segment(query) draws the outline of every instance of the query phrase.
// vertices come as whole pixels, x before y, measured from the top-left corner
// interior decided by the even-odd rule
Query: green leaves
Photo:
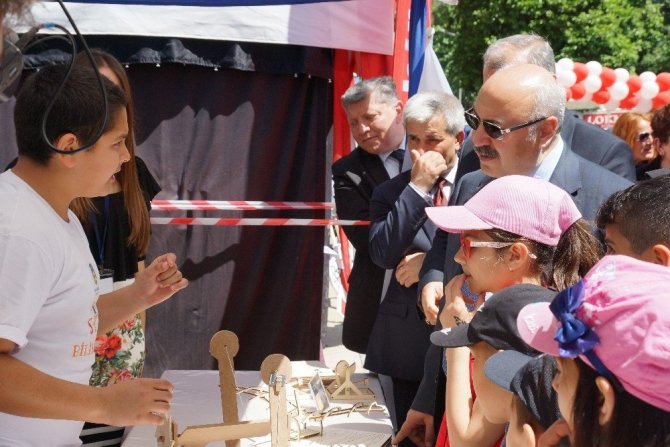
[[[435,29],[434,46],[452,88],[457,96],[460,88],[464,105],[469,105],[473,100],[481,84],[482,56],[487,46],[499,38],[519,33],[536,33],[548,39],[554,49],[557,59],[565,57],[584,62],[595,60],[611,68],[623,67],[638,74],[647,70],[655,72],[670,71],[670,0],[467,0],[454,7],[435,2],[433,9],[433,25]]]

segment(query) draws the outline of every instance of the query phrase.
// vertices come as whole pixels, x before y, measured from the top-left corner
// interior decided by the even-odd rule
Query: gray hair
[[[373,93],[377,93],[377,100],[394,106],[399,100],[395,84],[393,80],[390,76],[382,76],[363,80],[353,85],[342,95],[341,100],[343,106],[346,110],[350,105],[355,104],[367,98]]]
[[[403,116],[405,127],[409,121],[425,124],[432,118],[436,116],[442,116],[446,123],[445,131],[454,137],[463,130],[465,126],[464,109],[459,100],[452,95],[441,92],[431,91],[416,94],[409,99],[404,109]]]
[[[565,89],[557,82],[548,82],[539,84],[533,89],[531,100],[532,100],[532,111],[528,121],[530,121],[544,117],[554,116],[558,119],[557,133],[560,132],[564,119],[566,100],[566,96]],[[540,123],[531,126],[529,130],[529,138],[535,139],[536,135],[537,127]]]
[[[555,73],[555,58],[553,50],[547,40],[540,36],[535,34],[518,34],[499,39],[490,45],[485,52],[483,58],[484,67],[493,71],[497,71],[510,65],[521,63],[527,63],[539,66],[545,69],[551,73]]]

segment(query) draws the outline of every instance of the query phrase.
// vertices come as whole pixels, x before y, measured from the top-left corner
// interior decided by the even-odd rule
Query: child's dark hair
[[[54,144],[59,137],[67,133],[73,133],[81,145],[90,144],[102,127],[105,110],[99,82],[93,70],[75,65],[62,89],[58,94],[47,118],[46,133],[50,143]],[[55,98],[58,87],[66,75],[68,66],[47,66],[29,77],[19,92],[14,112],[14,119],[19,155],[26,157],[42,165],[46,165],[54,153],[42,136],[42,121],[48,105]],[[108,102],[108,117],[105,131],[114,126],[114,118],[118,110],[126,107],[126,98],[123,92],[102,76]]]
[[[535,255],[534,265],[543,280],[543,286],[554,287],[558,290],[562,290],[578,282],[603,255],[603,248],[601,242],[593,235],[590,224],[585,219],[579,219],[563,232],[556,247],[552,247],[500,229],[484,230],[494,241],[505,242],[520,242],[526,244],[530,252]]]
[[[629,242],[632,250],[637,254],[641,254],[654,245],[659,244],[670,246],[670,196],[670,175],[666,175],[638,182],[610,196],[599,209],[596,218],[596,224],[600,230],[604,230],[606,225],[616,224],[618,232]]]
[[[599,422],[600,409],[602,402],[602,397],[595,383],[598,373],[577,357],[575,361],[579,371],[579,377],[575,392],[575,399],[573,403],[572,422],[572,447],[665,447],[670,445],[670,413],[647,403],[641,400],[624,390],[618,391],[615,397],[615,404],[611,418],[606,425],[601,426]]]

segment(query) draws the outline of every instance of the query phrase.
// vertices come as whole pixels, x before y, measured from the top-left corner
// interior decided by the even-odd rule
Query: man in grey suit
[[[371,228],[369,249],[372,260],[387,271],[387,285],[368,344],[365,368],[378,373],[395,430],[402,425],[423,376],[423,361],[429,342],[430,328],[416,311],[417,286],[419,270],[425,253],[430,249],[436,227],[426,216],[425,209],[448,197],[452,189],[458,150],[463,140],[465,123],[462,104],[454,96],[438,92],[427,92],[414,95],[407,103],[404,112],[405,128],[413,162],[412,170],[404,172],[378,186],[374,191],[370,205]],[[401,446],[411,447],[411,443],[407,440]]]
[[[462,205],[482,187],[494,178],[515,174],[543,178],[569,192],[585,219],[592,221],[600,204],[613,193],[630,185],[629,181],[575,154],[562,139],[559,133],[565,112],[565,91],[548,71],[536,65],[521,64],[502,69],[490,76],[480,90],[473,108],[466,112],[466,119],[473,130],[471,136],[475,151],[480,160],[481,170],[465,175],[457,184],[449,203]],[[431,445],[434,438],[434,422],[438,427],[443,413],[444,398],[443,378],[439,380],[442,353],[439,348],[431,346],[427,352],[423,379],[405,423],[394,442],[408,436],[418,445]],[[444,291],[444,284],[461,271],[453,258],[460,245],[458,237],[438,230],[422,267],[419,287],[423,309],[428,318],[435,320]]]
[[[570,110],[566,109],[563,122],[560,131],[561,136],[565,142],[576,154],[605,168],[631,181],[636,181],[635,166],[630,147],[621,139],[609,132],[575,117]],[[551,73],[555,73],[555,58],[553,50],[547,41],[540,36],[531,34],[517,34],[497,40],[488,47],[483,58],[483,78],[485,82],[497,70],[505,67],[521,63],[527,63],[537,65],[544,68]],[[479,159],[473,150],[472,140],[467,138],[461,151],[456,178],[456,182],[464,175],[479,169]]]

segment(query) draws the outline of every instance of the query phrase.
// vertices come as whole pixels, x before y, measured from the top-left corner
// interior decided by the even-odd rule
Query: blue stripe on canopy
[[[311,3],[321,3],[337,1],[348,1],[346,0],[141,0],[77,0],[78,3],[95,3],[114,4],[137,5],[172,6],[208,6],[212,7],[233,6],[256,6],[279,5],[304,4]]]

